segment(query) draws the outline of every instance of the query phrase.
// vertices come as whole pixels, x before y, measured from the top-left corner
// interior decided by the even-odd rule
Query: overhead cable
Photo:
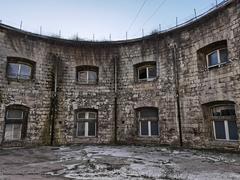
[[[167,0],[163,0],[160,4],[155,10],[149,18],[143,23],[142,27],[144,27],[149,21],[159,10],[164,4]]]
[[[135,22],[137,18],[141,12],[144,6],[148,0],[145,0],[138,11],[135,17],[131,23],[128,29],[127,28],[127,33],[129,31]]]

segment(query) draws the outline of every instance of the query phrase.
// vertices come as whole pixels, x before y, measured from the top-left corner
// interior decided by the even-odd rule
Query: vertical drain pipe
[[[117,77],[118,75],[117,70],[118,72],[117,66],[117,62],[118,58],[116,57],[114,57],[114,143],[117,144],[117,93],[118,95],[117,86]]]
[[[181,113],[180,106],[179,88],[179,72],[177,60],[176,43],[175,45],[174,43],[172,51],[173,57],[174,68],[175,80],[175,90],[177,105],[177,114],[178,120],[179,136],[179,143],[181,147],[183,146],[182,131]]]
[[[58,80],[58,73],[59,63],[59,59],[55,54],[53,57],[53,86],[52,105],[51,103],[52,108],[51,129],[51,138],[50,145],[53,145],[54,143],[54,139],[55,121],[57,105],[57,96]]]

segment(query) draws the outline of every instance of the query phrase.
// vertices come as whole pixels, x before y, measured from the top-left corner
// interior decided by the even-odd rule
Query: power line
[[[145,0],[138,11],[135,17],[131,23],[127,31],[128,32],[131,28],[135,22],[141,11],[148,0]]]
[[[147,23],[158,11],[164,4],[167,0],[163,0],[161,3],[156,9],[150,17],[144,22],[143,27],[147,24]]]

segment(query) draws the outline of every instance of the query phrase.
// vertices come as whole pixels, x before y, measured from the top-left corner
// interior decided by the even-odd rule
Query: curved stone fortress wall
[[[240,1],[236,0],[228,3],[224,6],[185,26],[168,32],[149,36],[134,40],[110,42],[92,42],[64,40],[27,33],[4,25],[0,25],[0,139],[2,145],[46,144],[89,143],[107,143],[156,144],[179,145],[204,148],[226,148],[239,149],[240,143],[240,54]],[[20,63],[31,64],[32,70],[31,79],[9,78],[9,63]],[[97,83],[82,85],[78,71],[96,71]],[[220,59],[223,48],[228,50],[228,62],[213,62],[214,66],[210,66],[208,59],[211,53],[216,52]],[[19,109],[24,111],[21,120],[21,132],[16,129],[20,126],[13,125],[20,122],[12,117],[10,113],[16,114]],[[95,129],[89,120],[92,111],[94,115]],[[152,67],[156,69],[156,75],[150,79]],[[85,120],[81,125],[77,123],[82,115]],[[147,75],[146,79],[138,76],[143,71]],[[91,74],[85,74],[88,78]]]

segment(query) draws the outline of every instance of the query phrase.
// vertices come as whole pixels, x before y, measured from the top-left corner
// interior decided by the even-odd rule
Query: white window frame
[[[229,133],[229,129],[228,122],[232,120],[218,120],[219,121],[223,121],[224,123],[224,127],[225,131],[226,139],[218,139],[216,136],[215,121],[217,121],[217,120],[213,120],[213,128],[215,140],[222,140],[233,141],[237,141],[239,140],[234,140],[230,139]]]
[[[213,67],[218,67],[216,66],[220,67],[222,65],[227,63],[229,61],[225,62],[221,62],[220,59],[221,61],[220,56],[220,51],[224,49],[228,50],[226,47],[225,48],[221,48],[213,51],[207,54],[206,57],[208,69],[209,69]],[[209,62],[209,55],[214,54],[212,53],[217,52],[217,57],[218,63],[214,65],[212,65],[210,67]]]
[[[32,73],[32,66],[30,64],[18,62],[9,62],[9,66],[10,64],[14,64],[18,65],[18,71],[16,77],[10,77],[12,76],[8,74],[8,76],[9,78],[18,79],[18,80],[21,79],[25,80],[23,79],[27,80],[31,79]],[[25,76],[29,78],[20,78],[22,77],[21,72],[22,65],[24,65],[30,67],[31,71],[30,72],[30,76]]]
[[[96,127],[97,122],[96,124],[97,118],[97,114],[96,112],[86,111],[81,111],[83,112],[78,112],[77,114],[77,120],[76,124],[77,122],[76,136],[79,137],[96,137],[97,129],[96,130],[97,126]],[[87,122],[85,122],[84,121],[86,120],[89,121],[95,121],[95,135],[93,136],[89,136],[89,123]],[[84,122],[84,126],[84,135],[82,136],[78,135],[78,123],[79,123],[82,122]],[[78,115],[81,113],[85,113],[85,117],[83,118],[79,118]],[[90,118],[89,115],[90,113],[94,113],[95,114],[95,118]]]
[[[211,115],[213,119],[212,122],[213,127],[214,139],[217,140],[233,141],[237,141],[239,140],[230,139],[229,132],[228,122],[231,121],[235,121],[237,120],[225,119],[214,119],[216,118],[213,118],[217,116],[213,116],[213,108],[222,107],[226,107],[224,108],[230,107],[230,109],[234,109],[235,111],[235,108],[233,104],[219,104],[217,105],[211,106]],[[224,123],[224,127],[226,138],[227,139],[218,139],[216,136],[215,121],[223,121]],[[220,115],[220,117],[225,117],[221,115]]]
[[[137,68],[138,70],[138,81],[151,81],[155,79],[156,79],[157,74],[157,72],[156,65],[147,65],[145,66],[141,66]],[[156,76],[153,78],[149,78],[149,68],[155,68],[156,74]],[[146,73],[147,77],[143,79],[140,79],[139,75],[140,77],[140,75],[139,71],[143,69],[146,69]]]
[[[81,82],[79,78],[79,74],[78,75],[78,82],[81,84],[97,84],[97,82],[98,76],[97,71],[91,70],[81,70],[79,71],[78,72],[78,73],[81,72],[86,72],[87,74],[86,78],[86,82]],[[89,72],[95,72],[97,77],[96,76],[96,81],[94,82],[89,82]]]
[[[141,113],[139,110],[138,114],[139,128],[139,136],[144,137],[154,137],[155,136],[156,137],[160,135],[159,122],[159,120],[149,120],[141,118]],[[141,128],[141,122],[144,122],[142,121],[148,122],[148,135],[142,135]],[[157,122],[158,126],[158,134],[156,135],[152,135],[151,132],[152,134],[151,129],[151,125],[152,121],[157,121],[158,123]]]

